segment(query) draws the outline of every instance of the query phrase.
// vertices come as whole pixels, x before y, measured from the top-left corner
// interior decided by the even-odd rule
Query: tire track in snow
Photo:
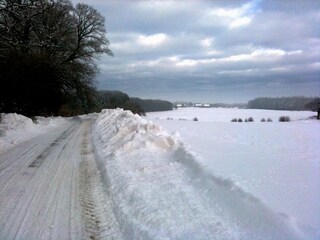
[[[0,156],[1,157],[0,162],[4,162],[1,166],[0,175],[0,182],[5,182],[5,183],[0,190],[0,196],[4,190],[5,191],[6,187],[14,180],[16,176],[21,175],[31,175],[31,171],[25,170],[30,165],[32,161],[36,161],[36,158],[40,156],[46,151],[47,148],[50,148],[49,144],[55,142],[61,136],[60,129],[55,130],[54,134],[50,134],[48,139],[48,133],[45,138],[44,136],[38,136],[35,144],[33,139],[29,140],[26,142],[22,143],[9,152],[9,151]],[[27,150],[20,154],[20,148],[23,148],[24,146]],[[71,129],[70,128],[75,125],[73,124],[67,129]],[[60,135],[56,138],[56,132]],[[57,139],[52,139],[53,136]],[[43,150],[44,146],[46,149]],[[70,123],[67,124],[70,125]],[[65,126],[62,127],[65,128]]]
[[[120,231],[108,197],[105,193],[99,172],[96,166],[91,144],[90,121],[83,121],[79,120],[65,125],[53,131],[20,144],[16,147],[0,156],[0,162],[4,168],[0,175],[0,239],[12,240],[29,239],[54,239],[58,240],[101,239],[123,239]]]
[[[25,147],[35,145],[40,145],[35,154],[28,156],[16,166],[17,171],[11,171],[12,177],[8,173],[9,183],[4,192],[0,194],[0,239],[79,239],[82,235],[82,222],[77,220],[80,219],[79,206],[77,202],[77,191],[73,191],[77,186],[78,178],[76,173],[79,169],[80,156],[79,149],[83,130],[80,126],[80,122],[73,122],[73,128],[71,129],[69,124],[58,130],[57,133],[52,131],[41,137],[33,139],[30,144],[19,146],[8,155],[14,159],[14,155],[25,151]],[[30,163],[46,149],[50,144],[53,148],[42,163],[38,168],[29,168]],[[65,128],[70,128],[68,134],[63,135]],[[59,137],[60,140],[53,144]]]
[[[19,210],[21,210],[29,196],[33,196],[34,190],[39,188],[42,183],[34,180],[36,175],[42,174],[43,170],[39,170],[28,167],[31,162],[39,155],[43,152],[46,147],[59,136],[66,127],[69,127],[75,123],[69,123],[47,133],[34,138],[20,144],[0,156],[0,162],[10,162],[1,173],[0,178],[0,240],[8,230],[8,222],[13,221],[18,221],[18,217],[13,217],[19,215]],[[10,230],[12,228],[9,223]]]
[[[80,197],[82,213],[82,217],[85,225],[86,238],[94,240],[103,239],[122,239],[119,227],[112,210],[111,203],[105,191],[104,191],[101,177],[95,161],[91,143],[91,136],[89,132],[89,121],[87,121],[83,140],[81,153],[82,155],[82,160],[80,164]]]
[[[22,196],[19,196],[20,198],[12,200],[18,200],[11,212],[2,230],[1,236],[3,236],[7,239],[24,239],[27,235],[30,240],[31,239],[37,236],[33,232],[39,228],[44,226],[43,222],[38,222],[33,228],[31,223],[36,222],[39,217],[39,210],[43,205],[47,208],[46,204],[52,197],[52,192],[56,188],[50,184],[55,179],[59,179],[61,182],[64,178],[60,171],[65,167],[60,165],[67,163],[61,159],[62,150],[68,143],[69,140],[73,137],[72,133],[79,124],[75,123],[68,128],[68,135],[62,133],[57,139],[60,139],[55,149],[48,154],[45,162],[46,164],[41,168],[26,168],[27,163],[12,179],[13,180],[11,186],[13,186],[19,177],[19,173],[26,172],[29,179],[28,184],[23,192]],[[47,148],[46,148],[41,152],[45,152]],[[21,180],[17,182],[20,184]],[[64,134],[65,137],[61,138]]]
[[[60,142],[67,138],[74,129],[76,127],[73,125],[66,130],[54,141],[33,161],[29,166],[29,167],[33,167],[38,168],[54,148],[54,146],[58,145],[59,143]],[[63,150],[66,145],[64,145],[62,149]]]

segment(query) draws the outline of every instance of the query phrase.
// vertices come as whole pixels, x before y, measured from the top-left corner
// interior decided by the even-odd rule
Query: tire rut
[[[61,141],[65,140],[74,129],[76,124],[73,124],[66,130],[55,140],[34,160],[29,166],[29,167],[34,168],[38,168],[43,162],[50,153],[55,146],[58,145]],[[64,150],[64,147],[67,145],[64,145],[63,148]]]
[[[99,240],[102,239],[118,239],[121,234],[116,220],[113,213],[111,203],[103,187],[101,176],[94,159],[94,155],[92,150],[90,132],[90,123],[88,120],[83,139],[81,152],[82,160],[80,163],[80,197],[83,223],[86,234],[85,239]]]

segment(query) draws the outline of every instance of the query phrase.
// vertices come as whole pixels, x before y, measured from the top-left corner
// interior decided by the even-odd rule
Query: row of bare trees
[[[75,6],[68,0],[0,0],[0,79],[1,83],[0,92],[0,112],[17,112],[28,116],[39,115],[58,114],[61,109],[65,111],[71,109],[77,113],[87,113],[93,104],[94,84],[94,78],[98,70],[95,61],[101,54],[113,55],[108,47],[109,42],[106,37],[105,20],[103,16],[92,7],[85,4],[79,4]]]

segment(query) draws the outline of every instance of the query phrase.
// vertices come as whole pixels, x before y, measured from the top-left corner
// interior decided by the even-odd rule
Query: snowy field
[[[147,115],[147,120],[152,120],[155,124],[160,125],[170,132],[179,132],[182,140],[194,154],[201,165],[214,176],[218,176],[229,179],[242,189],[256,197],[275,212],[283,213],[299,226],[302,231],[316,232],[319,238],[320,221],[320,122],[308,118],[316,114],[311,112],[276,111],[264,110],[232,109],[212,109],[187,108],[166,112],[154,112]],[[245,123],[229,122],[234,118],[244,118],[254,117],[255,123]],[[287,123],[278,122],[279,116],[289,116],[292,121]],[[271,118],[274,122],[260,122],[261,118]],[[304,239],[319,239],[310,235]],[[196,116],[199,121],[191,121]]]
[[[114,211],[125,239],[318,239],[319,205],[319,166],[316,157],[319,153],[316,143],[317,139],[315,133],[319,131],[318,122],[308,120],[289,123],[230,123],[229,117],[240,117],[241,110],[233,110],[233,114],[225,116],[225,123],[221,114],[217,123],[210,118],[208,110],[192,109],[185,109],[182,116],[178,111],[148,114],[148,119],[187,118],[199,117],[201,119],[207,117],[206,121],[154,120],[155,124],[123,110],[104,110],[99,116],[94,127],[94,140],[100,169],[113,203]],[[285,113],[293,119],[309,118],[310,113]],[[276,117],[277,113],[269,111],[265,117]],[[181,138],[178,133],[169,134],[165,129],[181,132]],[[163,125],[165,130],[157,125]],[[219,109],[220,114],[224,111]]]

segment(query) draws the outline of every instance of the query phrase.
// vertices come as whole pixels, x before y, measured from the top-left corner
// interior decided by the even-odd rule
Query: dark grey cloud
[[[89,2],[105,16],[108,35],[115,57],[102,57],[98,62],[101,72],[97,78],[99,88],[116,89],[124,91],[133,96],[168,99],[219,102],[244,102],[254,97],[263,96],[320,95],[320,19],[320,2],[316,0],[289,0],[213,1],[115,1],[93,0]]]

